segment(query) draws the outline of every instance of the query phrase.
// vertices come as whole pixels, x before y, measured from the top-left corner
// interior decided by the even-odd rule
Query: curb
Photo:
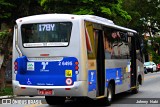
[[[7,95],[5,96],[0,96],[0,99],[4,99],[16,97],[12,95]]]

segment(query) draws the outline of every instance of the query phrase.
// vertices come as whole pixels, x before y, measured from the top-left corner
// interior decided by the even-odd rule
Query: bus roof
[[[134,30],[130,29],[116,25],[112,22],[114,21],[108,19],[93,15],[81,15],[65,14],[58,14],[54,13],[56,14],[45,14],[37,15],[29,16],[21,18],[20,18],[16,20],[17,24],[21,22],[22,23],[33,23],[39,21],[44,21],[45,18],[47,21],[51,21],[51,20],[56,18],[58,20],[71,20],[75,19],[80,20],[80,19],[93,22],[96,23],[102,24],[111,28],[113,28],[128,32],[138,33]]]

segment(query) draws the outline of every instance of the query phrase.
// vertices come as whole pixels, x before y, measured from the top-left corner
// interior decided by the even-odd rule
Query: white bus
[[[13,52],[13,89],[15,95],[34,96],[45,96],[47,103],[51,105],[56,104],[60,104],[64,103],[67,97],[79,99],[77,98],[90,98],[95,100],[100,99],[105,100],[106,104],[110,105],[113,98],[113,95],[119,93],[130,90],[134,93],[137,93],[139,89],[139,85],[143,83],[144,76],[144,72],[142,55],[138,33],[134,30],[119,26],[114,24],[113,21],[100,17],[92,15],[83,15],[61,14],[45,14],[41,15],[37,15],[20,18],[16,20],[16,24],[14,29]]]

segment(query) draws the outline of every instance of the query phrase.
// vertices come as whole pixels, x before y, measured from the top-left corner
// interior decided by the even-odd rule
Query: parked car
[[[157,71],[160,71],[160,63],[158,64],[157,65]]]
[[[144,73],[147,74],[148,72],[145,66],[144,67]]]
[[[145,68],[146,66],[147,72],[151,72],[152,73],[156,71],[157,71],[157,67],[155,63],[151,61],[147,62],[145,62],[144,65]]]

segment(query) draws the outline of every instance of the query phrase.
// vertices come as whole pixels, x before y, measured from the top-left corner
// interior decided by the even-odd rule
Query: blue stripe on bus
[[[105,77],[107,81],[106,82],[106,87],[108,87],[108,80],[109,82],[112,78],[114,80],[116,85],[121,85],[122,83],[122,75],[123,77],[122,73],[122,69],[120,68],[108,68],[110,69],[106,69],[106,77]],[[89,83],[88,87],[88,91],[91,91],[96,90],[97,79],[96,74],[96,70],[89,70],[88,73],[88,83],[89,81],[88,85]]]
[[[75,72],[76,72],[75,67],[76,66],[75,63],[77,60],[76,58],[72,57],[64,57],[62,61],[53,61],[49,62],[45,61],[46,62],[36,61],[37,62],[30,61],[26,58],[28,57],[23,56],[23,57],[18,58],[17,57],[16,62],[18,62],[18,71],[16,76],[16,80],[22,85],[46,86],[66,86],[66,79],[69,78],[68,82],[70,82],[72,81],[72,85],[71,83],[72,86],[75,80],[76,81],[77,80],[77,76]],[[66,76],[66,72],[68,71],[68,73]],[[71,81],[70,80],[71,78]]]
[[[96,78],[97,80],[96,75],[96,70],[89,70],[88,73],[88,83],[89,81],[88,85],[89,83],[88,91],[91,91],[96,90],[96,82],[97,82]]]
[[[123,77],[122,73],[122,69],[120,68],[108,68],[110,69],[106,69],[106,80],[109,81],[112,79],[114,80],[116,85],[121,85],[122,83],[122,75]],[[106,82],[106,87],[108,87],[108,82]]]

